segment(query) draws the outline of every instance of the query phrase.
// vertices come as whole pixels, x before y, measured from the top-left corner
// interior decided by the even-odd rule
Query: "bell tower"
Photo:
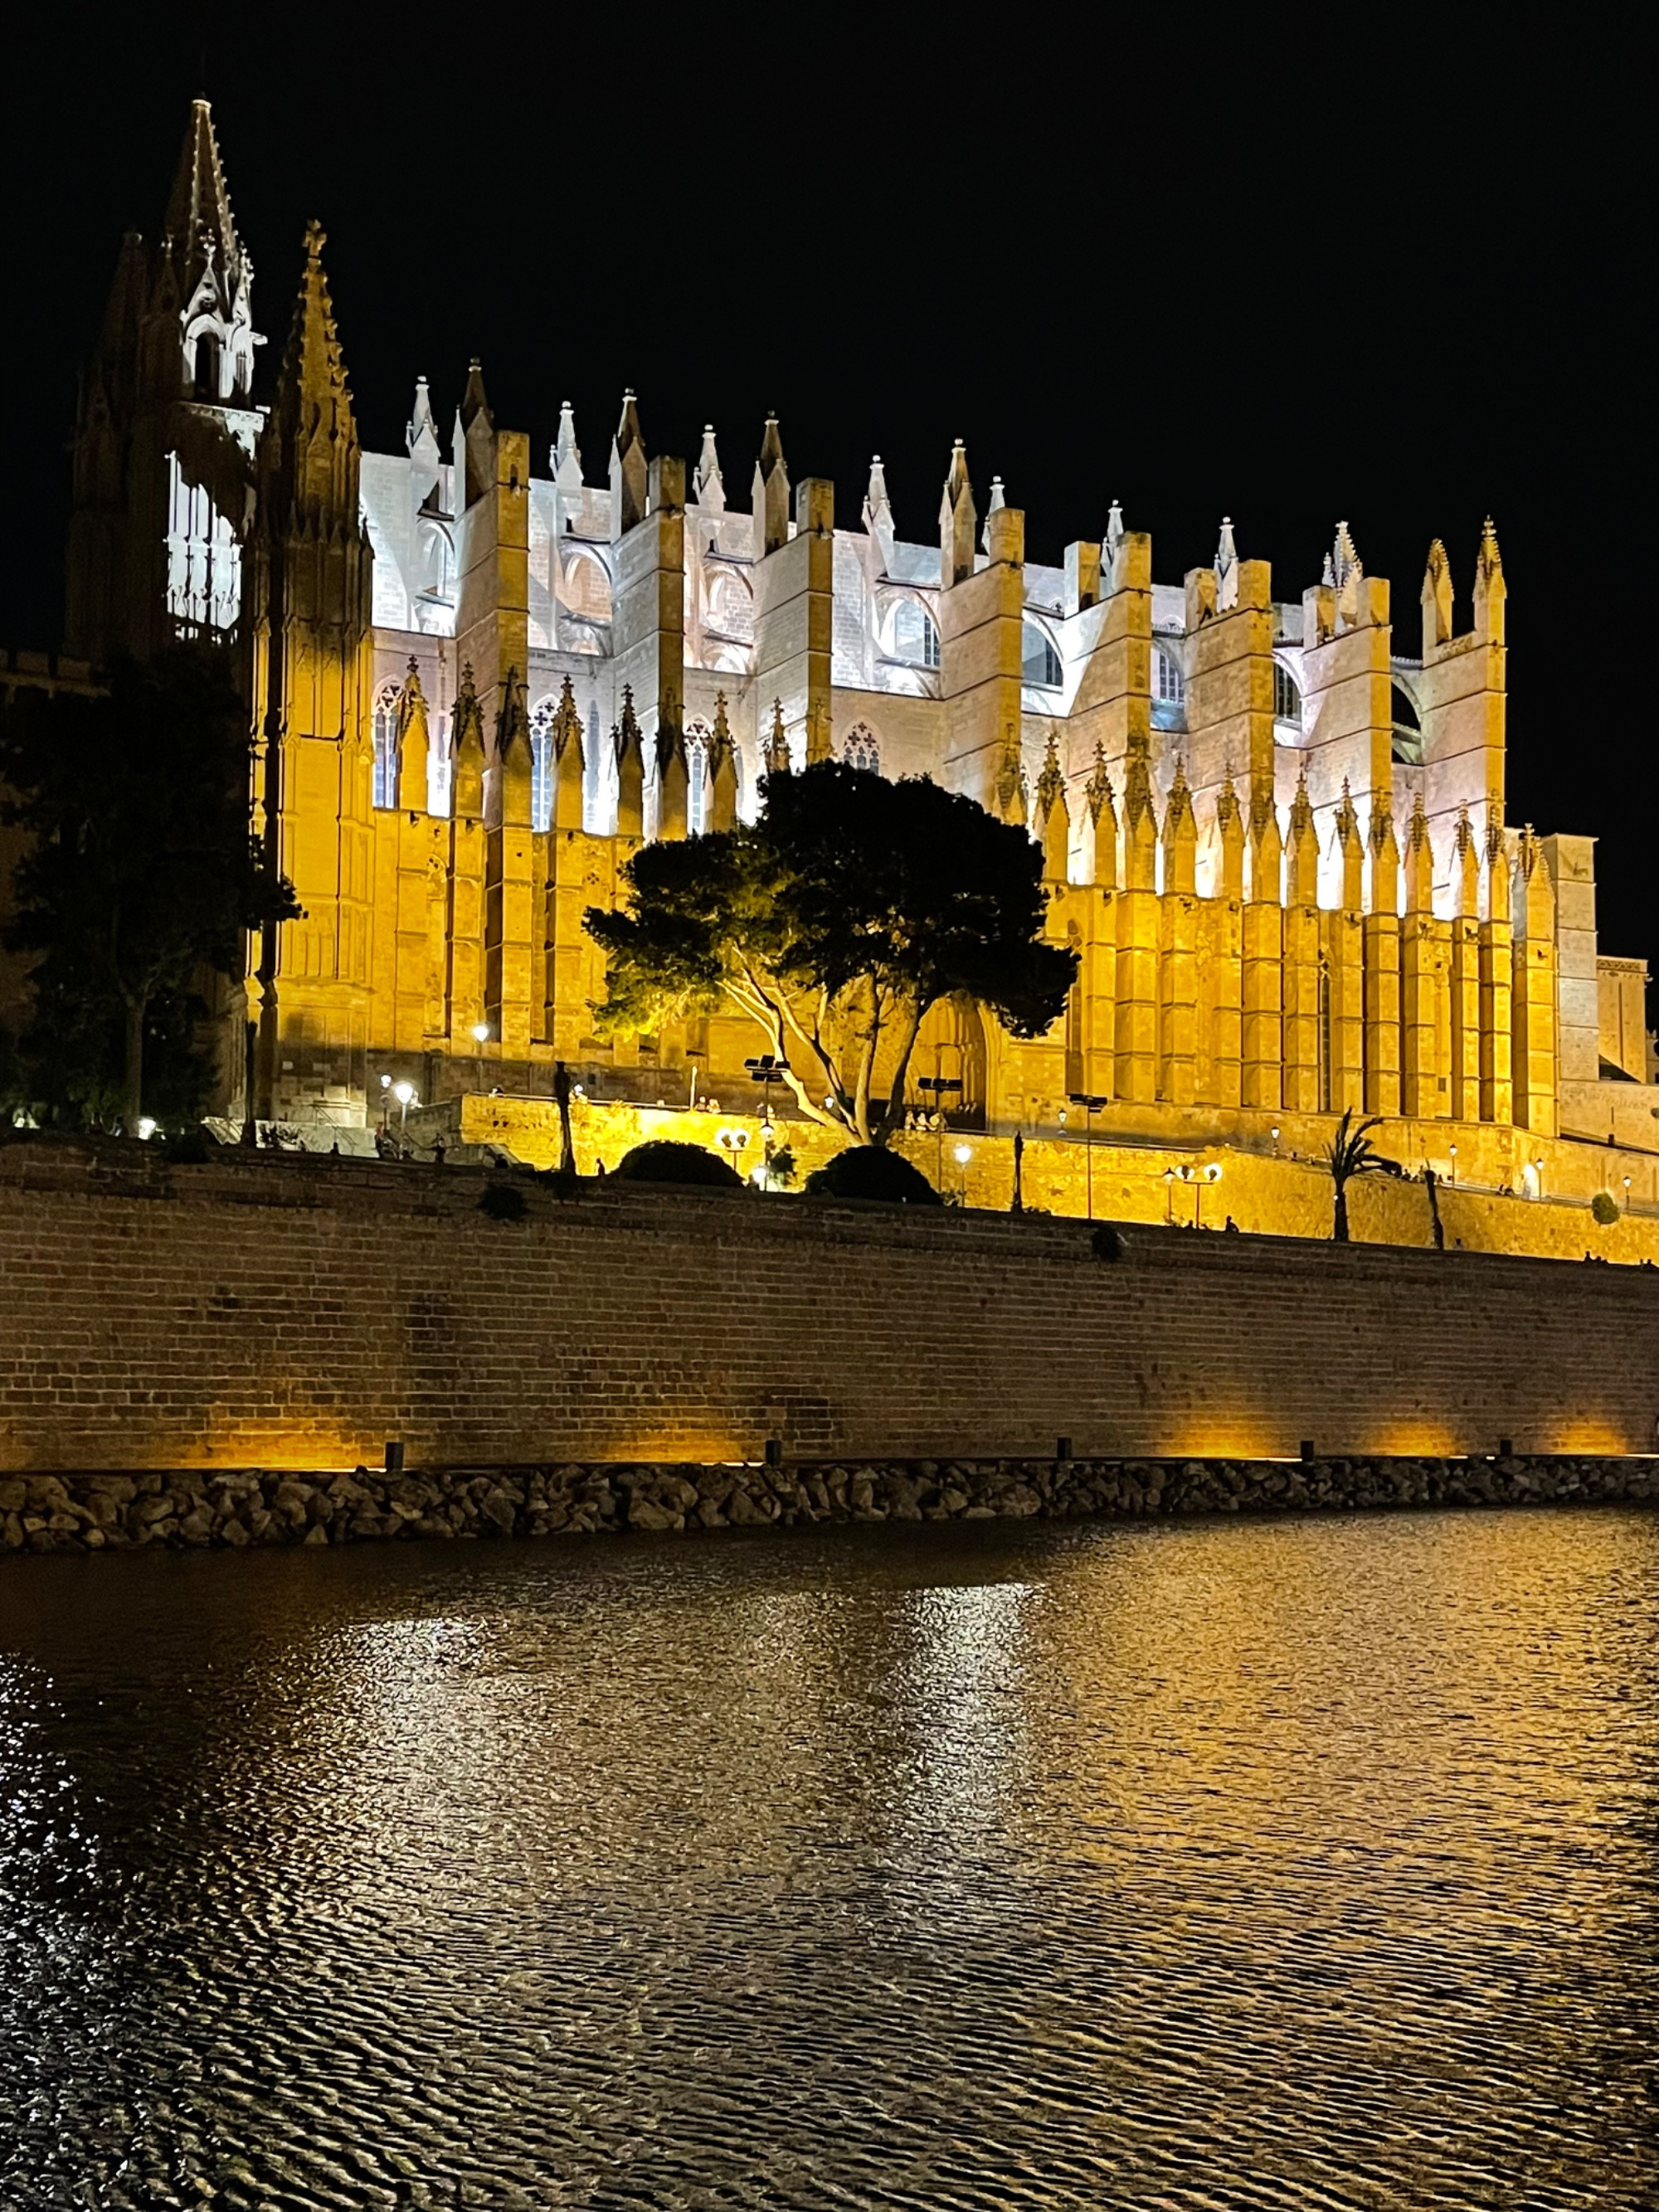
[[[153,246],[134,231],[125,238],[99,341],[82,376],[74,455],[74,501],[69,541],[65,651],[99,664],[118,650],[145,657],[181,639],[236,641],[241,633],[244,548],[251,512],[253,449],[262,416],[252,398],[255,349],[263,341],[252,324],[252,264],[235,228],[208,102],[194,101],[161,234]]]

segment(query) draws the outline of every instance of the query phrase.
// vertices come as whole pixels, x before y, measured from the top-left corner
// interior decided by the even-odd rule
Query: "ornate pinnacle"
[[[1040,822],[1046,822],[1056,804],[1063,800],[1065,779],[1060,764],[1056,738],[1051,732],[1048,739],[1045,759],[1036,783],[1037,815]]]
[[[765,769],[768,775],[791,773],[792,765],[788,741],[785,727],[781,698],[775,698],[773,722],[765,749]]]
[[[1103,746],[1097,740],[1094,750],[1093,769],[1085,787],[1085,796],[1091,820],[1097,825],[1103,812],[1109,820],[1115,820],[1114,797]]]

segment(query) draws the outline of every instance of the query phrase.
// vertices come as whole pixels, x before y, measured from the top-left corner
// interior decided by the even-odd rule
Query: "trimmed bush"
[[[698,1145],[677,1140],[656,1139],[634,1146],[623,1158],[613,1171],[616,1177],[627,1181],[724,1188],[744,1188],[743,1179],[724,1158]]]
[[[937,1206],[944,1201],[923,1174],[902,1156],[883,1147],[860,1146],[845,1150],[807,1176],[804,1189],[813,1196]]]
[[[518,1222],[524,1218],[528,1209],[522,1192],[507,1182],[492,1182],[487,1184],[477,1200],[477,1209],[488,1218],[497,1222]]]
[[[1591,1200],[1590,1210],[1596,1223],[1603,1227],[1612,1225],[1619,1218],[1619,1210],[1616,1201],[1609,1193],[1604,1190],[1596,1193]]]
[[[1114,1224],[1103,1224],[1092,1231],[1091,1244],[1095,1257],[1108,1263],[1115,1263],[1121,1261],[1124,1255],[1124,1247],[1121,1234]]]

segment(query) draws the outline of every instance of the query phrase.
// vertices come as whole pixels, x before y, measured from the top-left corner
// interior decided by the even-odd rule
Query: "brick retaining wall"
[[[526,1220],[500,1224],[478,1212],[479,1174],[310,1157],[233,1156],[184,1167],[137,1145],[24,1142],[0,1146],[0,1469],[349,1468],[401,1438],[414,1465],[747,1460],[775,1435],[791,1458],[1022,1456],[1069,1436],[1079,1455],[1224,1457],[1292,1454],[1307,1437],[1326,1455],[1491,1452],[1507,1437],[1522,1453],[1646,1453],[1659,1407],[1659,1273],[1628,1268],[1129,1227],[1116,1264],[1096,1257],[1085,1224],[584,1183],[569,1197],[531,1182]]]

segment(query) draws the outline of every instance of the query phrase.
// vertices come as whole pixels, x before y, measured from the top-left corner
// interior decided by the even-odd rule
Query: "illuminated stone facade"
[[[1389,594],[1340,525],[1321,577],[1288,599],[1223,521],[1213,565],[1156,582],[1151,541],[1119,513],[1049,567],[1026,559],[1023,518],[994,483],[981,514],[962,447],[951,454],[934,542],[902,540],[878,459],[855,529],[836,528],[831,485],[789,477],[775,421],[738,495],[708,431],[695,465],[648,453],[638,406],[625,396],[601,483],[590,483],[568,407],[542,474],[526,434],[496,424],[475,362],[446,435],[421,379],[401,454],[362,453],[314,228],[271,404],[253,404],[251,286],[205,106],[198,104],[160,246],[129,239],[82,402],[67,649],[91,659],[185,635],[233,638],[245,668],[258,745],[258,804],[305,908],[251,962],[254,1103],[260,1115],[359,1126],[376,1115],[384,1080],[408,1080],[424,1101],[494,1085],[544,1091],[556,1058],[617,1097],[682,1097],[690,1067],[735,1097],[754,1033],[723,1020],[622,1047],[592,1034],[602,965],[580,925],[643,839],[685,836],[750,813],[768,769],[833,758],[939,781],[1028,828],[1044,852],[1053,933],[1082,956],[1073,1007],[1047,1038],[1021,1044],[955,1006],[929,1018],[915,1068],[961,1079],[965,1118],[1052,1134],[1077,1093],[1100,1101],[1098,1128],[1229,1144],[1350,1106],[1413,1125],[1407,1156],[1464,1125],[1520,1133],[1511,1161],[1573,1133],[1651,1147],[1659,1123],[1644,1050],[1621,1042],[1617,1086],[1602,1081],[1603,1001],[1623,1038],[1640,986],[1598,977],[1591,840],[1514,829],[1504,819],[1506,583],[1494,529],[1471,548],[1473,595],[1460,603],[1445,549],[1429,551],[1416,658],[1397,651]],[[227,1101],[240,1111],[240,1054],[228,1054]]]

